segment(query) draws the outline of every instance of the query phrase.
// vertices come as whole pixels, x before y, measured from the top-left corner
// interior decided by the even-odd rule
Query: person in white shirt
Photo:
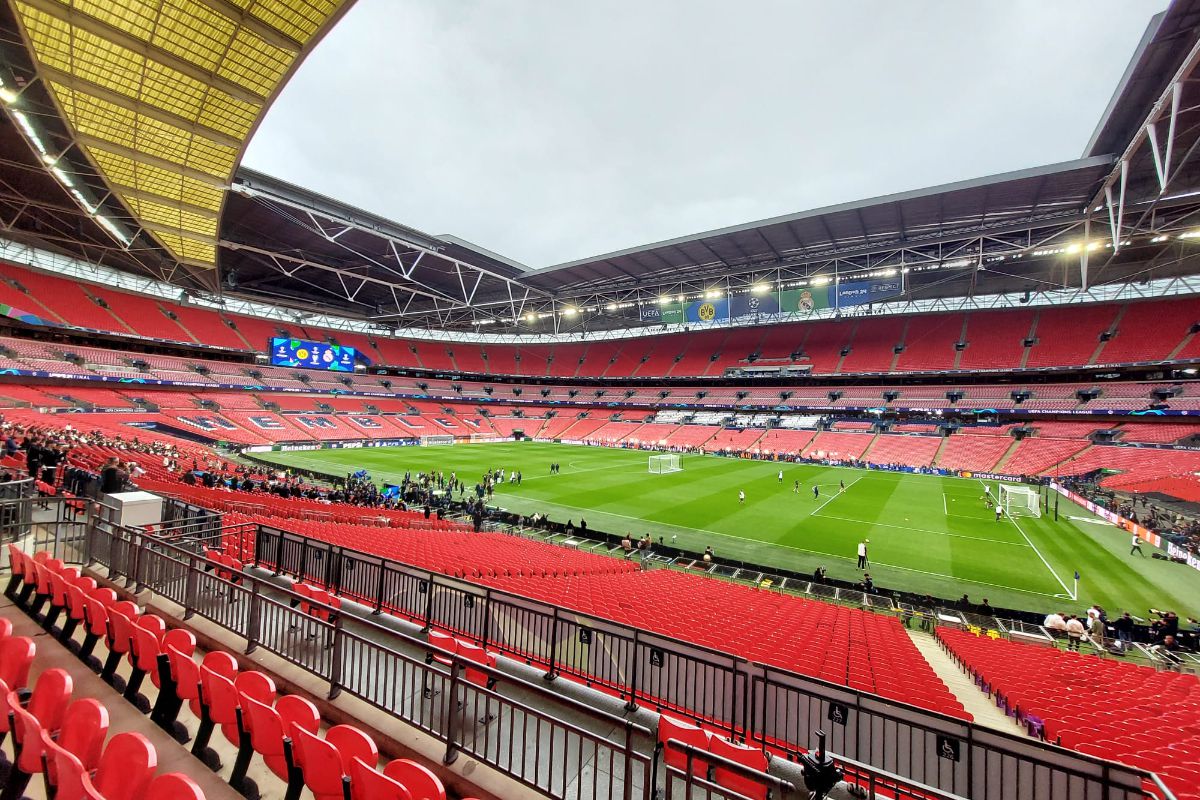
[[[866,569],[869,563],[868,556],[868,549],[869,539],[866,539],[857,545],[857,565],[859,569]]]
[[[1085,632],[1085,628],[1083,624],[1075,615],[1071,615],[1067,621],[1065,626],[1068,642],[1068,649],[1074,651],[1079,651],[1082,637]]]
[[[1055,635],[1059,635],[1065,631],[1066,627],[1066,621],[1062,614],[1058,612],[1052,612],[1044,619],[1043,626]]]
[[[1139,537],[1136,533],[1132,535],[1130,556],[1136,552],[1144,558],[1146,557],[1140,546],[1141,542]]]
[[[738,496],[739,498],[739,504],[744,505],[745,499],[745,494],[744,490],[739,490]]]
[[[778,483],[782,485],[784,480],[784,475],[782,470],[781,469],[778,473]]]

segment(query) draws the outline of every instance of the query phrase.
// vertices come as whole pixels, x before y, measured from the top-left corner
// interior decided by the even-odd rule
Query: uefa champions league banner
[[[642,306],[640,316],[642,322],[649,324],[713,323],[781,313],[797,313],[805,315],[827,308],[842,309],[879,302],[901,296],[904,290],[902,277],[848,282],[806,288],[795,288],[761,294],[742,294],[720,299],[650,304]]]

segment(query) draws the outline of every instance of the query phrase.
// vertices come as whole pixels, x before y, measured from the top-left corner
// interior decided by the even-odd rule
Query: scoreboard
[[[306,368],[345,372],[353,372],[356,359],[356,350],[350,347],[283,337],[272,337],[270,344],[270,363],[275,366]]]

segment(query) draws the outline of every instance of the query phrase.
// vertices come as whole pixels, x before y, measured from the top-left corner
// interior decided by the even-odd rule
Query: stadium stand
[[[939,628],[937,634],[943,645],[975,679],[978,685],[1004,710],[1040,732],[1048,740],[1081,752],[1159,772],[1179,798],[1195,798],[1200,780],[1200,733],[1195,724],[1200,707],[1200,686],[1195,675],[1157,671],[1148,667],[1083,656],[1049,647],[981,636],[964,630]]]

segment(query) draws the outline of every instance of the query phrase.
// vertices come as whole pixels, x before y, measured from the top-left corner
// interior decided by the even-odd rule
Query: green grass
[[[406,471],[454,470],[472,486],[488,468],[521,469],[524,485],[499,489],[493,504],[520,513],[544,512],[557,521],[586,519],[591,530],[661,537],[693,551],[711,545],[719,556],[806,573],[823,564],[833,578],[859,580],[854,548],[862,538],[870,538],[871,572],[877,584],[953,599],[967,593],[974,603],[986,597],[992,605],[1037,610],[1076,610],[1098,602],[1111,612],[1128,609],[1142,616],[1152,606],[1200,616],[1200,574],[1176,564],[1128,555],[1128,535],[1064,500],[1056,523],[1052,516],[997,521],[981,499],[983,488],[979,480],[805,465],[792,465],[696,455],[682,456],[684,471],[665,475],[648,474],[646,452],[528,442],[423,447],[334,450],[260,454],[271,461],[340,475],[365,467],[376,481],[398,482]],[[1081,573],[1078,599],[1070,600],[1075,569]],[[550,462],[562,464],[561,475],[549,475]],[[738,504],[738,490],[746,491],[746,505]],[[793,493],[793,481],[802,481],[801,493]],[[819,499],[811,495],[814,483],[821,489]],[[776,477],[781,466],[785,476],[781,486]]]

